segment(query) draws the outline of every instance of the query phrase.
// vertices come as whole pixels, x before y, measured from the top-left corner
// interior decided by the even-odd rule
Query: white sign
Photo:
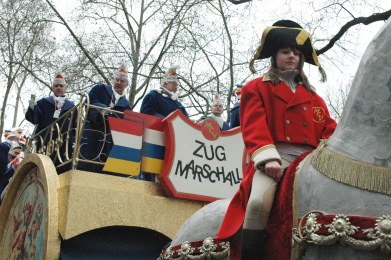
[[[164,189],[170,194],[175,197],[206,201],[211,201],[222,198],[231,198],[237,191],[243,175],[243,171],[245,162],[245,149],[240,130],[240,128],[221,132],[217,123],[212,119],[205,120],[199,125],[194,123],[188,119],[179,112],[175,112],[166,118],[163,122],[166,139],[166,153],[162,173],[159,178]]]

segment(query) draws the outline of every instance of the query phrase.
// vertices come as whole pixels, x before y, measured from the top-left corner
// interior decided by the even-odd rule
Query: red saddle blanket
[[[293,212],[293,206],[292,208],[295,175],[297,167],[300,163],[310,152],[307,152],[296,158],[287,169],[284,177],[280,183],[276,193],[274,202],[267,228],[269,236],[266,247],[267,249],[268,259],[279,260],[285,260],[290,259],[292,244]]]

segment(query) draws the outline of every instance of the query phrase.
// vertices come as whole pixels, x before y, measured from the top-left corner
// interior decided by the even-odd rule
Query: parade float
[[[90,105],[87,97],[81,97],[79,104],[49,126],[31,138],[25,158],[18,167],[12,179],[0,208],[0,250],[2,259],[157,259],[165,246],[170,243],[180,226],[195,212],[210,202],[224,198],[230,198],[237,189],[242,177],[246,157],[239,127],[222,133],[214,120],[206,120],[199,124],[194,123],[177,111],[163,119],[131,111],[119,112]],[[102,121],[105,125],[99,133],[100,146],[92,148],[97,150],[96,158],[85,159],[81,147],[88,144],[84,138],[88,131],[84,126],[91,109],[99,110]],[[89,163],[103,166],[103,173],[78,170],[79,163]],[[153,182],[140,180],[139,174],[157,174],[157,181]]]
[[[89,110],[99,108],[89,105],[88,99],[82,98],[79,105],[32,139],[31,150],[16,171],[0,209],[0,252],[4,259],[104,259],[239,259],[239,234],[226,241],[215,239],[231,197],[238,188],[247,159],[239,128],[220,133],[216,123],[208,119],[198,126],[176,111],[163,120],[130,111],[119,113],[105,109],[101,111],[102,120],[110,125],[101,135],[102,144],[110,144],[110,152],[106,155],[103,146],[96,147],[99,155],[90,162],[79,151],[83,143],[84,123]],[[391,20],[389,20],[370,43],[363,57],[357,72],[339,124],[333,136],[311,153],[300,156],[288,169],[279,185],[268,228],[269,238],[267,246],[269,259],[389,259],[391,252],[391,80],[391,36]],[[77,165],[85,162],[103,165],[104,173],[77,170]],[[158,182],[140,181],[137,176],[143,173],[158,174]]]

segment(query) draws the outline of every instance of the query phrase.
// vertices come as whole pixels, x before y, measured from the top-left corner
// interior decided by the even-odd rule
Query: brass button
[[[307,107],[303,107],[303,110],[306,111],[307,109]]]
[[[290,141],[291,139],[288,135],[286,138],[287,141]]]
[[[309,126],[308,125],[308,123],[304,122],[303,125],[305,127]]]
[[[286,124],[290,124],[290,121],[288,120],[286,120]]]

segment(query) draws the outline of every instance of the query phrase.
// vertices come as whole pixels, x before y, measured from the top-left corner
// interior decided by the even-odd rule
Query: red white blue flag
[[[137,176],[140,172],[141,166],[142,142],[143,125],[141,122],[125,120],[112,117],[108,118],[111,130],[112,137],[114,145],[109,155],[103,170],[106,171],[129,175]]]

